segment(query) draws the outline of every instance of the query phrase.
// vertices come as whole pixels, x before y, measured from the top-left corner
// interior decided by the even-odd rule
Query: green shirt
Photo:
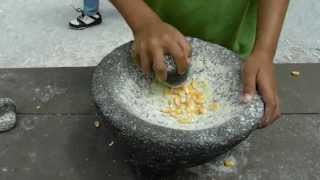
[[[257,8],[257,4],[256,0],[146,0],[149,6],[160,16],[162,20],[174,26],[185,35],[199,38],[210,42],[219,44],[232,50],[240,54],[244,58],[250,55],[254,45],[256,32]]]

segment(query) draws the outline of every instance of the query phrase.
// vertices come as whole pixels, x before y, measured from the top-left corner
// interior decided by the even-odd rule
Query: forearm
[[[254,50],[253,52],[263,52],[269,55],[273,58],[275,54],[280,34],[285,16],[287,9],[289,1],[290,0],[259,0],[258,12],[257,32]]]
[[[138,29],[144,24],[148,22],[152,22],[161,21],[157,14],[143,1],[145,0],[110,0],[113,4],[118,10],[122,15],[134,33],[137,29]]]

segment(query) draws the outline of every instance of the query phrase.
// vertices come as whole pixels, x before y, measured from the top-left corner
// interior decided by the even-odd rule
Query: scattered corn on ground
[[[296,77],[300,76],[300,72],[298,71],[291,71],[291,75],[295,77]]]
[[[208,82],[198,82],[192,79],[191,83],[187,84],[182,87],[169,89],[167,87],[164,91],[164,95],[170,98],[168,100],[168,106],[161,112],[165,113],[174,118],[181,124],[188,124],[192,123],[193,119],[201,115],[207,114],[209,110],[212,111],[218,111],[220,108],[220,104],[217,102],[206,102],[206,98],[204,94],[202,89],[200,88],[199,83],[203,83],[206,87]]]

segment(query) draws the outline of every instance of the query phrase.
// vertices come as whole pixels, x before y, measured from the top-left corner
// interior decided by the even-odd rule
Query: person
[[[80,30],[97,25],[101,24],[102,22],[102,17],[100,13],[99,12],[99,0],[84,0],[83,10],[79,9],[76,9],[77,11],[81,13],[81,15],[77,17],[77,18],[70,21],[69,24],[70,28],[78,30]]]
[[[246,103],[250,101],[258,89],[264,100],[265,106],[262,122],[259,127],[263,128],[269,125],[281,116],[280,110],[279,99],[277,91],[277,83],[274,74],[274,68],[273,59],[275,55],[278,41],[288,6],[289,0],[197,0],[195,1],[178,0],[110,0],[122,15],[132,30],[134,38],[135,53],[139,60],[138,62],[144,73],[148,74],[153,70],[158,78],[162,80],[166,80],[166,67],[164,63],[164,54],[171,54],[174,58],[178,67],[178,74],[184,74],[190,62],[191,48],[184,36],[196,37],[214,43],[221,45],[234,51],[239,54],[245,61],[243,65],[243,81],[244,85],[243,94],[241,100]]]

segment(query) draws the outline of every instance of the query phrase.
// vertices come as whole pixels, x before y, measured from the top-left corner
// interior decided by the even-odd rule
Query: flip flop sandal
[[[94,15],[89,16],[84,14],[82,10],[78,10],[76,11],[80,11],[82,14],[76,19],[69,22],[69,26],[73,29],[80,30],[97,25],[101,24],[102,22],[101,14],[98,12]]]

